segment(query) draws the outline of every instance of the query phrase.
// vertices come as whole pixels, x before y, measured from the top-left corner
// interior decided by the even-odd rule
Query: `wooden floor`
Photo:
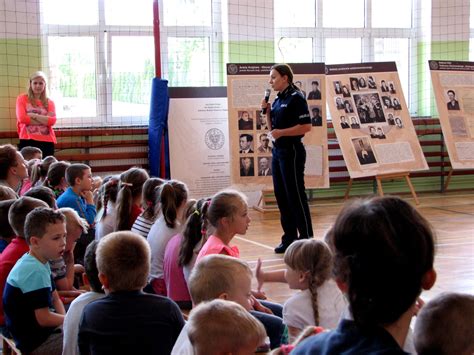
[[[437,237],[437,247],[435,259],[435,266],[438,276],[437,281],[433,289],[422,294],[423,299],[428,300],[441,293],[449,291],[474,294],[474,191],[461,192],[450,192],[442,194],[435,193],[419,195],[420,203],[417,207],[418,211],[430,221],[435,230]],[[278,212],[263,213],[251,210],[250,215],[252,220],[246,236],[236,236],[232,242],[240,248],[241,258],[249,262],[250,266],[254,269],[257,258],[262,258],[266,270],[278,269],[284,267],[282,256],[274,253],[272,248],[280,242],[281,230]],[[322,238],[333,222],[343,205],[343,200],[324,200],[316,203],[312,209],[312,219],[315,238]],[[278,302],[284,302],[294,291],[290,290],[286,284],[277,284],[265,284],[263,289],[269,298]],[[413,199],[408,196],[403,197],[414,205]]]

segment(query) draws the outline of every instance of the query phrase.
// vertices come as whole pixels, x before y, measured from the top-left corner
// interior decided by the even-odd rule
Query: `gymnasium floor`
[[[434,228],[437,237],[435,262],[435,266],[438,276],[435,286],[430,291],[422,293],[422,298],[426,301],[443,292],[458,292],[474,294],[474,190],[458,192],[419,194],[420,205],[416,207],[420,213],[428,219]],[[251,223],[246,235],[235,237],[232,242],[239,247],[242,259],[248,261],[251,267],[255,268],[256,260],[260,257],[264,261],[263,266],[266,270],[274,270],[284,267],[282,256],[274,253],[272,248],[279,243],[281,232],[278,212],[267,212],[263,213],[250,209]],[[311,209],[315,238],[321,239],[330,227],[343,205],[343,200],[318,200]],[[287,284],[264,284],[263,289],[269,298],[278,302],[284,302],[294,291],[289,289]],[[414,205],[413,199],[409,196],[402,197]]]

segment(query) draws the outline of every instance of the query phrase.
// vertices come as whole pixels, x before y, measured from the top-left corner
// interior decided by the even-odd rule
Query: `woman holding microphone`
[[[284,253],[290,244],[297,239],[312,238],[313,234],[311,218],[304,183],[304,172],[306,157],[306,152],[302,140],[303,136],[311,130],[311,120],[307,103],[301,91],[294,85],[292,69],[286,64],[276,64],[271,69],[269,83],[277,95],[271,106],[264,98],[260,106],[267,115],[267,120],[270,130],[269,136],[273,139],[272,164],[274,192],[280,213],[280,219],[283,232],[280,245],[275,248],[275,253]]]

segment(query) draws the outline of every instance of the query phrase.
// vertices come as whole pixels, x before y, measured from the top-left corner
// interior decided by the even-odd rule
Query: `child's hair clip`
[[[192,213],[195,214],[198,216],[200,216],[200,214],[199,210],[195,209],[196,210]]]
[[[319,326],[315,326],[314,329],[314,334],[318,334],[324,332],[324,328]]]
[[[133,184],[131,183],[122,182],[120,183],[124,186],[133,187]]]
[[[280,347],[280,351],[281,349],[282,353],[286,355],[291,353],[291,351],[296,347],[293,345],[289,344],[287,345],[281,345]]]

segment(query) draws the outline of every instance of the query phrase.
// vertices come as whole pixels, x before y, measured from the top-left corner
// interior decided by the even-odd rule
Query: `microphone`
[[[266,103],[268,103],[271,92],[270,88],[265,90],[264,99]],[[266,114],[267,111],[267,107],[263,107],[265,108],[262,108],[261,112],[262,114]]]

